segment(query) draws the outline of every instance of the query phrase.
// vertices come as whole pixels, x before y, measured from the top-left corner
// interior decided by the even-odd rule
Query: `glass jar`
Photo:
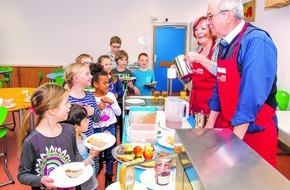
[[[168,185],[170,181],[171,165],[169,161],[165,159],[162,159],[157,161],[154,168],[155,182],[159,185]]]

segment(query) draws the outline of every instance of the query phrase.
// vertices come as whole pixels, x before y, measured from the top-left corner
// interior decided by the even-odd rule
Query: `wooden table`
[[[22,91],[27,90],[30,97],[36,89],[37,88],[29,88],[21,87],[17,87],[15,88],[0,88],[0,97],[4,99],[8,99],[12,98],[15,100],[13,101],[16,105],[14,107],[8,108],[8,111],[13,112],[18,112],[19,116],[19,124],[21,127],[22,121],[23,110],[28,108],[32,105],[30,104],[32,103],[24,101],[25,97],[25,93]],[[15,124],[13,129],[12,127],[12,131],[15,127]]]

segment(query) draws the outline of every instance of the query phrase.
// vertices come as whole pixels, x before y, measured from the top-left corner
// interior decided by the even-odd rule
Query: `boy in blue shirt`
[[[156,82],[155,81],[154,71],[150,69],[148,69],[149,58],[147,54],[145,53],[140,53],[138,57],[138,59],[139,69],[134,70],[132,75],[136,77],[135,83],[133,88],[135,95],[148,96],[152,96],[152,91],[154,88]]]

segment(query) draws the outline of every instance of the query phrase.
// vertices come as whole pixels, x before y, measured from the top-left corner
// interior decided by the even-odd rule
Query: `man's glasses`
[[[93,62],[83,62],[84,64],[88,64],[89,65],[93,64]]]
[[[220,11],[214,14],[211,13],[206,16],[208,21],[212,21],[213,16],[217,15],[221,13],[223,13],[228,11],[230,10],[223,10],[221,11]]]

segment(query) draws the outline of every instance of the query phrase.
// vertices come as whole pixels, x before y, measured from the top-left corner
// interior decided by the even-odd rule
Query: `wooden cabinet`
[[[41,72],[43,73],[43,78],[41,82],[41,84],[48,82],[49,82],[49,79],[45,76],[49,73],[55,72],[54,71],[54,69],[63,67],[61,66],[13,66],[13,71],[11,76],[12,78],[12,87],[37,87],[38,85],[39,80],[38,73]]]

